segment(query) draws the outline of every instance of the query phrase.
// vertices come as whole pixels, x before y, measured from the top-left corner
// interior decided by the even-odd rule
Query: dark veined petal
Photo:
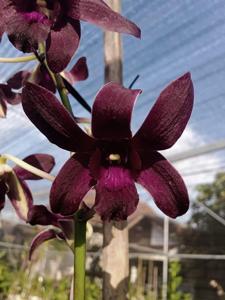
[[[137,182],[147,189],[152,196],[156,204],[161,211],[170,217],[175,218],[178,216],[183,215],[188,210],[189,204],[189,199],[186,187],[181,176],[169,162],[160,154],[156,152],[147,152],[141,155],[142,161],[142,169],[137,179]]]
[[[99,179],[96,186],[96,198],[95,209],[97,213],[101,216],[102,220],[116,220],[114,221],[126,220],[128,216],[132,214],[135,210],[137,206],[139,198],[137,192],[132,176],[129,170],[122,167],[110,167],[108,168],[102,168]]]
[[[53,168],[55,164],[55,160],[53,156],[46,154],[41,154],[37,153],[39,154],[34,154],[27,157],[23,159],[23,161],[45,172],[50,173]],[[22,180],[35,180],[42,179],[42,178],[36,175],[35,175],[28,171],[18,166],[16,166],[15,168],[14,166],[14,171],[18,177]]]
[[[22,97],[22,104],[25,112],[28,117],[43,134],[53,143],[64,149],[71,151],[89,151],[93,147],[95,143],[93,139],[84,132],[76,123],[68,111],[60,104],[55,96],[51,92],[44,88],[37,85],[28,82],[23,90]]]
[[[64,73],[64,77],[72,84],[76,83],[78,81],[82,81],[87,79],[88,77],[88,68],[86,60],[86,57],[82,57],[80,58],[79,58],[75,65],[73,67],[69,72],[65,71]]]
[[[141,32],[139,28],[134,23],[130,21],[111,9],[104,1],[100,0],[69,0],[70,5],[70,9],[68,12],[69,16],[75,19],[80,20],[86,21],[93,24],[97,25],[106,30],[130,34],[136,37],[140,38]]]
[[[34,238],[31,243],[30,249],[29,252],[29,260],[31,260],[33,254],[36,249],[45,242],[53,239],[58,238],[62,239],[63,237],[63,235],[62,235],[56,231],[52,229],[51,229],[40,232],[38,235],[37,234]]]
[[[51,210],[55,213],[59,213],[63,215],[71,215],[75,213],[79,207],[82,200],[86,194],[91,188],[94,184],[94,183],[89,171],[88,164],[89,160],[87,156],[75,154],[65,164],[57,176],[52,185],[50,196],[50,202]]]
[[[29,210],[28,214],[27,223],[31,224],[32,225],[42,225],[44,226],[51,225],[59,227],[58,223],[58,219],[60,219],[60,216],[52,213],[43,205],[33,205]]]
[[[47,40],[46,47],[46,54],[48,65],[54,73],[58,73],[64,70],[69,63],[73,55],[77,49],[79,44],[80,38],[80,25],[79,21],[73,21],[73,23],[67,22],[58,22],[57,26],[54,26],[51,31]]]
[[[28,71],[20,71],[15,74],[9,79],[7,81],[8,86],[12,89],[18,89],[22,88],[23,85],[26,80],[27,80],[31,73]]]
[[[194,96],[193,86],[190,73],[187,73],[170,84],[167,88],[163,90],[152,109],[145,120],[143,124],[134,137],[133,141],[136,147],[143,149],[150,149],[161,150],[169,148],[178,140],[186,126],[192,112]]]
[[[1,98],[1,93],[0,95],[0,118],[5,118],[7,113],[7,106],[5,101]]]
[[[19,218],[26,221],[27,219],[29,209],[32,205],[33,200],[32,197],[31,193],[26,183],[17,178],[16,174],[12,170],[7,176],[7,182],[8,188],[7,195],[9,198]]]
[[[132,135],[130,127],[131,116],[133,108],[134,103],[137,97],[141,92],[141,90],[133,90],[125,88],[115,83],[108,83],[99,91],[96,97],[95,101],[93,105],[92,116],[92,132],[94,137],[100,139],[112,140],[113,139],[122,139],[131,138]]]

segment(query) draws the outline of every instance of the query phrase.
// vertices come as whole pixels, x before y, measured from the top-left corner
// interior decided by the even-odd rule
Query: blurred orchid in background
[[[15,74],[4,83],[0,84],[0,118],[6,117],[7,111],[7,103],[11,105],[16,105],[21,103],[21,89],[24,85],[27,80],[32,77],[33,82],[46,88],[56,94],[56,89],[55,85],[46,68],[44,65],[39,64],[33,72],[25,70],[24,71],[20,71]],[[70,71],[66,71],[62,72],[62,76],[72,85],[79,81],[86,80],[88,77],[88,69],[86,59],[86,57],[80,57]]]
[[[74,241],[74,218],[70,216],[64,216],[60,214],[55,214],[50,211],[46,206],[42,205],[32,205],[29,209],[27,220],[27,223],[34,225],[50,226],[52,227],[42,231],[34,237],[31,244],[29,254],[29,259],[31,259],[34,252],[40,245],[47,241],[54,239],[64,240],[72,250],[72,245]],[[91,210],[84,204],[80,212],[80,217],[86,221],[93,216],[93,211]],[[90,237],[92,233],[92,228],[91,224],[87,223],[87,238],[91,238]]]
[[[6,159],[4,156],[0,156],[0,209],[2,210],[5,205],[5,199],[6,195],[7,195],[17,214],[22,220],[27,221],[29,209],[31,209],[33,205],[33,198],[30,190],[25,180],[38,180],[43,178],[38,176],[31,173],[31,172],[24,169],[19,166],[11,167],[6,163]],[[44,172],[49,173],[53,168],[55,164],[55,160],[51,155],[45,154],[34,154],[25,158],[23,161],[24,162]]]
[[[142,91],[127,89],[115,83],[109,83],[102,88],[97,95],[92,110],[92,136],[87,135],[79,126],[51,92],[44,88],[28,82],[23,90],[22,97],[22,102],[25,113],[37,127],[51,142],[68,151],[77,152],[65,164],[54,181],[51,189],[50,200],[51,210],[62,215],[72,215],[78,210],[85,195],[93,186],[96,191],[96,197],[94,207],[103,220],[124,220],[135,211],[139,199],[134,182],[139,183],[151,193],[157,206],[167,215],[174,218],[185,213],[189,206],[188,194],[184,183],[180,175],[171,165],[157,150],[167,149],[173,145],[181,135],[190,117],[193,105],[193,86],[189,72],[169,85],[161,94],[141,127],[133,137],[130,128],[131,116],[135,100]]]
[[[14,90],[18,90],[22,88],[24,81],[28,78],[30,73],[26,71],[20,71],[14,75],[5,83],[0,84],[0,117],[2,118],[6,117],[7,111],[7,103],[11,105],[16,105],[20,103],[21,103],[21,94]]]
[[[32,52],[38,48],[38,44],[46,41],[46,55],[49,67],[55,73],[59,73],[65,69],[78,47],[80,39],[80,20],[88,22],[107,30],[130,34],[140,38],[140,29],[133,23],[112,10],[103,0],[63,0],[53,1],[49,0],[43,1],[30,0],[22,1],[0,0],[0,26],[8,35],[9,39],[15,47],[24,52]]]
[[[29,254],[29,259],[31,259],[34,251],[42,244],[46,241],[54,239],[58,239],[68,241],[69,244],[73,237],[73,218],[69,218],[61,215],[52,213],[46,206],[42,205],[32,205],[29,209],[27,219],[27,223],[34,225],[39,225],[46,226],[51,225],[57,228],[49,228],[40,232],[40,233],[35,236],[31,243]]]

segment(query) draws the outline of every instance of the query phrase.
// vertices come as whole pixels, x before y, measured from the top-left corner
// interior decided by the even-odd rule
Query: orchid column
[[[104,222],[103,229],[104,240],[102,261],[103,263],[103,299],[106,300],[113,300],[111,299],[123,300],[127,299],[128,286],[129,266],[128,239],[127,221],[119,222]],[[105,67],[105,82],[116,82],[122,84],[122,46],[120,34],[107,31],[104,36],[104,45]],[[114,11],[120,12],[120,0],[108,0],[107,3]]]

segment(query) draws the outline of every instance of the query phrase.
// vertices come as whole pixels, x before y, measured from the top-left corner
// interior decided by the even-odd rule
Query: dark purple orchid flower
[[[31,75],[31,71],[19,71],[9,79],[4,84],[0,84],[0,118],[5,118],[7,113],[7,103],[12,105],[16,105],[21,103],[21,94],[19,91],[24,85],[25,83]],[[63,76],[67,79],[70,84],[75,84],[76,82],[86,80],[88,77],[88,69],[86,59],[86,57],[80,57],[70,71],[64,71]],[[42,86],[54,93],[56,92],[56,88],[54,83],[44,65],[39,65],[35,71],[35,73],[33,76],[33,81],[37,84]]]
[[[46,0],[44,5],[43,1],[31,0],[18,1],[12,0],[0,0],[0,28],[4,28],[4,30],[8,35],[10,40],[16,48],[25,52],[31,52],[37,48],[38,43],[47,41],[47,59],[49,66],[53,72],[58,73],[65,69],[79,45],[80,35],[80,24],[79,20],[86,21],[107,30],[131,34],[140,38],[140,29],[133,23],[112,10],[103,0]]]
[[[18,166],[11,168],[4,163],[0,163],[0,210],[4,209],[5,201],[5,196],[7,195],[11,202],[18,216],[23,220],[27,221],[27,217],[29,209],[33,206],[33,200],[32,195],[28,186],[25,181],[28,180],[37,180],[41,178],[25,170]],[[55,164],[54,158],[50,155],[44,154],[34,154],[25,158],[23,161],[39,169],[48,173],[51,171]]]
[[[102,88],[97,95],[92,109],[92,137],[88,135],[79,127],[71,116],[49,91],[31,83],[27,83],[22,95],[22,103],[25,113],[41,132],[53,143],[66,150],[76,152],[64,165],[53,183],[50,196],[51,211],[65,215],[72,215],[77,211],[85,195],[94,186],[96,190],[95,209],[103,220],[123,220],[135,211],[139,199],[135,185],[135,181],[149,191],[158,207],[167,215],[174,218],[185,213],[189,206],[188,194],[184,183],[180,175],[171,165],[157,150],[163,150],[171,147],[181,135],[190,117],[193,105],[193,86],[189,72],[169,85],[161,94],[141,127],[133,137],[130,128],[130,122],[134,102],[141,91],[127,89],[115,83],[109,83]]]

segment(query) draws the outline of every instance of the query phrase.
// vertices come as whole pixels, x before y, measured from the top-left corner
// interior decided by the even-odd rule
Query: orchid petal
[[[45,66],[46,65],[39,65],[35,72],[34,77],[34,83],[43,87],[47,89],[53,93],[56,93],[56,88],[55,84],[50,76],[48,71]]]
[[[53,156],[46,154],[33,154],[23,159],[23,161],[47,173],[50,173],[54,166],[55,165],[55,161]],[[22,168],[22,167],[17,166],[13,168],[17,176],[22,180],[33,180],[42,179],[42,178],[36,175],[35,175],[28,171]]]
[[[7,81],[8,86],[12,89],[18,89],[22,88],[22,87],[24,83],[24,81],[26,81],[30,75],[31,73],[28,71],[20,71],[15,74],[9,79]]]
[[[29,259],[30,261],[34,252],[39,246],[45,242],[56,238],[60,236],[59,235],[55,230],[51,229],[40,232],[38,235],[37,234],[34,238],[31,243],[30,249],[29,252]]]
[[[12,105],[16,105],[20,103],[21,103],[21,95],[12,91],[10,86],[6,84],[0,84],[0,98],[1,98],[5,101]]]
[[[26,221],[27,219],[29,209],[32,205],[33,200],[32,197],[31,193],[28,187],[25,182],[21,181],[16,175],[14,171],[13,171],[7,174],[7,182],[8,188],[7,195],[9,198],[19,218]]]
[[[141,32],[139,28],[132,22],[122,16],[118,13],[112,10],[104,1],[100,0],[70,0],[70,10],[68,13],[70,17],[79,20],[83,20],[101,27],[105,30],[113,31],[117,32],[130,34],[136,37],[140,38]]]
[[[123,87],[118,84],[114,83],[108,83],[99,91],[96,97],[95,101],[93,105],[92,118],[92,132],[94,137],[100,139],[110,140],[115,139],[122,139],[131,138],[132,135],[130,127],[131,116],[134,103],[137,97],[141,92],[141,90],[131,90]]]
[[[51,190],[50,197],[50,202],[51,210],[55,213],[59,213],[63,215],[71,215],[75,213],[78,209],[81,202],[85,195],[91,188],[94,184],[93,180],[90,174],[88,166],[88,158],[84,155],[80,155],[76,154],[68,160],[60,171],[53,183]]]
[[[190,73],[187,73],[169,85],[161,94],[145,120],[143,124],[134,137],[133,141],[137,148],[143,149],[148,148],[157,150],[161,150],[169,148],[178,140],[186,126],[192,112],[194,95],[193,92],[193,86]]]
[[[46,89],[37,85],[28,82],[23,90],[22,97],[22,103],[24,110],[28,117],[36,126],[43,134],[45,134],[49,141],[55,144],[64,149],[71,151],[88,151],[93,147],[95,143],[93,139],[84,132],[76,123],[69,112],[60,104],[55,96],[50,92]]]
[[[46,54],[48,65],[54,73],[58,73],[64,70],[69,63],[73,55],[77,49],[79,44],[80,38],[80,25],[79,21],[73,21],[74,24],[67,22],[61,22],[57,24],[58,25],[53,27],[47,40],[46,47]]]
[[[189,204],[189,199],[186,187],[181,176],[165,158],[160,154],[152,151],[141,155],[142,161],[142,169],[137,179],[137,182],[147,189],[152,196],[156,204],[160,210],[170,217],[175,218],[178,216],[182,215],[188,210]]]
[[[43,205],[33,205],[29,210],[27,219],[27,223],[28,223],[32,225],[44,225],[42,226],[52,225],[58,227],[59,227],[58,223],[58,219],[60,219],[60,216],[52,213]]]
[[[72,84],[76,83],[78,81],[82,81],[87,79],[88,77],[88,69],[86,59],[86,57],[81,57],[76,63],[73,67],[69,72],[65,71],[64,72],[65,78]]]
[[[96,186],[96,198],[95,209],[97,213],[101,216],[102,220],[113,220],[117,221],[126,220],[128,216],[134,212],[137,206],[139,199],[135,185],[130,171],[124,168],[120,167],[111,167],[107,168],[101,168],[100,177]]]

